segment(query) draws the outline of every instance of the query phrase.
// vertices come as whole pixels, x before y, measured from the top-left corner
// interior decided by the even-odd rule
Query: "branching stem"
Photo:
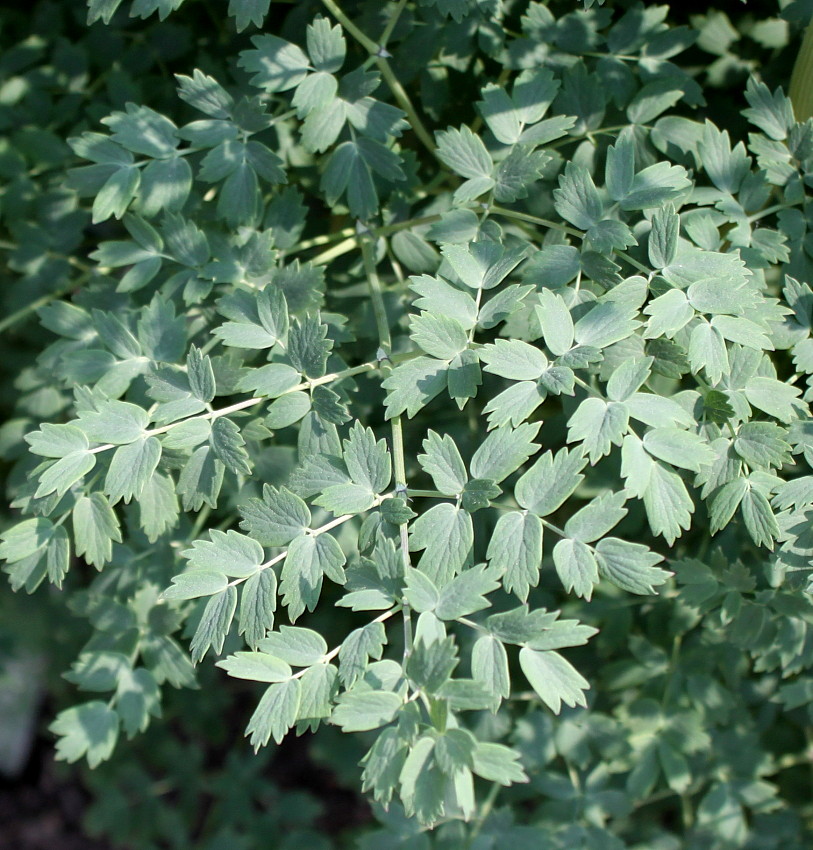
[[[798,204],[794,204],[778,203],[763,209],[753,214],[748,217],[748,222],[752,223],[768,216],[786,209],[798,208]]]
[[[381,348],[385,359],[381,362],[381,372],[385,375],[391,370],[392,344],[387,314],[373,252],[374,244],[371,239],[359,237],[359,244],[361,251]],[[407,488],[402,424],[400,415],[391,419],[392,448],[396,493],[407,493]],[[408,657],[412,650],[413,639],[410,607],[405,600],[403,604],[404,628],[404,659]],[[412,567],[409,555],[408,525],[405,521],[399,525],[400,546],[405,573]]]
[[[468,838],[467,846],[471,846],[479,834],[485,822],[492,811],[502,787],[504,787],[498,782],[494,782],[478,813]]]
[[[0,334],[12,326],[28,317],[30,314],[67,294],[77,287],[81,285],[92,276],[89,272],[76,279],[72,281],[66,286],[54,292],[41,296],[22,308],[9,315],[0,322]]]
[[[333,529],[343,524],[358,514],[346,514],[335,518],[315,529],[312,529],[307,532],[311,537],[316,537]],[[288,553],[288,546],[281,552],[258,566],[258,571],[263,571],[284,560]],[[377,496],[370,508],[376,507],[386,500],[393,497],[393,493]],[[233,581],[229,582],[229,586],[236,586],[242,583],[252,576],[237,577]]]
[[[299,242],[294,249],[287,253],[298,253],[306,250],[353,237],[355,233],[355,228],[350,226],[335,232],[321,235]],[[441,219],[439,214],[419,217],[386,225],[376,228],[377,235],[383,236],[436,222]],[[353,248],[356,244],[355,239],[353,239]]]
[[[407,119],[411,127],[423,145],[432,155],[436,157],[436,145],[431,135],[424,125],[401,82],[397,78],[388,61],[384,58],[376,57],[376,63],[381,73],[391,90],[397,102],[407,115]]]
[[[380,38],[380,47],[385,49],[405,7],[408,0],[399,0],[398,5],[394,13],[389,20]]]
[[[401,607],[397,606],[379,615],[370,624],[384,622],[399,612]],[[321,663],[327,664],[331,661],[339,654],[342,645],[339,644],[327,653],[323,658]],[[290,678],[297,679],[303,676],[309,668],[305,667]]]
[[[371,54],[376,54],[379,49],[379,45],[365,34],[344,12],[335,0],[322,0],[323,4],[349,34]]]
[[[155,436],[169,431],[191,420],[211,420],[250,408],[264,401],[271,400],[266,396],[260,396],[244,400],[223,408],[213,410],[203,414],[196,414],[166,425],[145,431],[145,436]],[[304,391],[320,385],[340,380],[377,369],[381,364],[377,361],[371,361],[363,364],[303,382],[286,391],[283,395],[299,391]],[[392,357],[392,359],[399,362],[411,359],[421,352],[409,352]],[[113,444],[103,444],[90,450],[90,453],[98,453],[117,447]]]
[[[409,124],[422,143],[434,157],[437,150],[433,139],[420,118],[408,94],[394,73],[387,57],[384,47],[405,4],[402,0],[393,19],[382,34],[382,44],[377,43],[363,32],[344,12],[335,0],[322,0],[323,4],[351,36],[374,57],[375,63],[399,105],[406,114]]]
[[[490,212],[507,218],[525,222],[556,230],[584,240],[585,234],[577,229],[569,227],[558,222],[505,208],[500,206],[491,206]],[[614,253],[638,270],[647,275],[651,272],[649,268],[624,251],[616,250]]]

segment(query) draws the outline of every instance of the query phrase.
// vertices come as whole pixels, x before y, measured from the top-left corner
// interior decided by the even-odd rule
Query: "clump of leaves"
[[[191,688],[199,664],[256,684],[246,733],[254,750],[330,724],[364,743],[356,781],[375,803],[380,827],[363,835],[360,846],[563,847],[805,847],[811,836],[811,811],[787,778],[809,758],[813,610],[811,583],[813,300],[808,198],[813,172],[813,121],[797,122],[789,99],[754,76],[739,88],[748,143],[692,113],[706,103],[690,62],[673,62],[707,30],[669,26],[667,7],[587,8],[478,0],[302,5],[288,15],[268,3],[231,0],[237,30],[259,27],[230,70],[192,67],[176,77],[178,99],[171,108],[120,102],[67,140],[77,158],[61,189],[81,223],[100,226],[83,279],[23,308],[58,338],[43,345],[21,388],[49,393],[47,410],[23,396],[21,415],[3,429],[14,506],[26,515],[3,531],[0,549],[12,588],[32,592],[49,580],[94,629],[66,678],[93,698],[62,711],[52,723],[59,758],[97,765],[160,718],[164,687]],[[129,14],[165,18],[182,3],[133,1]],[[113,21],[121,0],[90,1],[89,21]]]

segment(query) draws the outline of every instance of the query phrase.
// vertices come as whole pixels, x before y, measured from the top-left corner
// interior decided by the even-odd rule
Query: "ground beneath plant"
[[[0,775],[0,850],[116,850],[116,846],[107,841],[88,837],[83,830],[82,822],[86,809],[91,801],[90,796],[71,770],[54,762],[53,740],[38,736],[23,772],[17,777],[9,779]],[[286,739],[270,767],[269,774],[282,788],[305,790],[317,797],[325,808],[316,825],[335,835],[343,829],[362,826],[371,820],[371,811],[364,799],[339,786],[331,772],[313,763],[302,739]]]
[[[76,780],[62,778],[53,759],[52,745],[38,739],[22,775],[12,779],[0,777],[0,850],[114,850],[108,842],[88,838],[83,831],[81,821],[90,798]]]

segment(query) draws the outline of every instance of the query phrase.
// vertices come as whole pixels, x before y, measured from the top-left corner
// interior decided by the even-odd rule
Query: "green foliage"
[[[315,834],[311,799],[275,788],[264,774],[269,748],[311,731],[303,750],[375,806],[356,836],[359,847],[438,848],[801,848],[811,846],[813,819],[799,769],[810,761],[813,642],[813,473],[812,121],[798,122],[781,86],[772,90],[768,53],[784,49],[799,3],[737,29],[720,10],[678,25],[665,6],[468,0],[276,4],[266,0],[230,0],[227,13],[181,0],[89,0],[86,24],[43,2],[31,38],[6,41],[0,72],[1,223],[9,277],[2,296],[7,419],[0,433],[11,510],[3,515],[0,552],[11,588],[87,620],[60,625],[75,656],[52,723],[57,758],[98,768],[95,827],[134,847],[335,846],[345,837]],[[151,770],[216,801],[204,824],[186,799],[125,835],[114,811],[130,784],[147,784]],[[236,717],[247,738],[222,747],[234,758],[210,784],[190,739],[212,737]],[[124,738],[146,751],[127,765]]]

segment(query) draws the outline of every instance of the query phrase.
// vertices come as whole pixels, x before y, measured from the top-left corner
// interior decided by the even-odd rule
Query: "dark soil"
[[[88,800],[88,795],[64,767],[58,767],[53,760],[53,743],[38,740],[23,773],[14,779],[0,778],[0,850],[112,850],[112,846],[105,842],[88,838],[83,832],[81,824],[82,815]]]
[[[325,808],[322,815],[315,824],[327,834],[334,836],[346,829],[353,829],[369,825],[373,819],[369,803],[362,795],[341,786],[332,772],[312,760],[307,745],[311,735],[297,738],[290,734],[282,742],[271,765],[270,775],[281,788],[288,790],[302,790],[313,794]]]

